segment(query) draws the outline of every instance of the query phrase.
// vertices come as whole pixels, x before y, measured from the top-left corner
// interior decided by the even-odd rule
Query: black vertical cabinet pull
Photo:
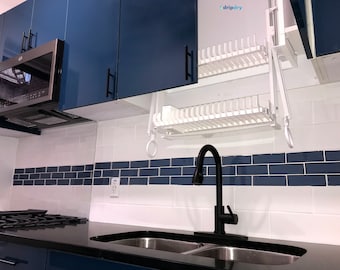
[[[187,80],[191,79],[192,82],[193,80],[193,53],[192,49],[190,52],[188,46],[186,46],[185,49],[185,80]],[[190,69],[189,66],[189,57],[190,59]]]
[[[109,67],[107,70],[107,75],[106,92],[106,97],[113,96],[111,97],[116,98],[115,88],[116,82],[116,78],[115,74],[113,74],[112,75],[111,70]],[[111,92],[110,87],[110,83],[111,79],[113,82],[113,89]]]
[[[25,32],[23,32],[23,34],[21,48],[21,52],[24,52],[33,48],[32,42],[33,38],[36,35],[34,34],[33,34],[31,29],[30,29],[27,36]]]
[[[21,48],[21,52],[25,52],[27,47],[27,44],[26,46],[27,42],[28,36],[27,37],[25,32],[23,32],[22,41]]]

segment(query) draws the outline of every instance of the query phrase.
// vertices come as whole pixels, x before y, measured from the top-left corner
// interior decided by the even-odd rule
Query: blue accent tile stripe
[[[14,186],[20,185],[24,186],[91,185],[109,185],[111,177],[120,177],[121,185],[191,185],[196,162],[196,157],[185,157],[181,158],[170,158],[147,160],[117,161],[108,161],[91,164],[52,166],[45,166],[22,168],[14,168],[12,182]],[[240,156],[222,156],[222,173],[224,185],[273,186],[340,186],[340,150],[328,150],[326,151],[316,151],[289,153],[259,154]],[[204,177],[203,185],[215,185],[216,168],[213,157],[209,156],[204,159],[203,173]]]

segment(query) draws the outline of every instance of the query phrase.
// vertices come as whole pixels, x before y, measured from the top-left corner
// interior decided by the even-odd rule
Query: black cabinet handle
[[[26,46],[27,48],[26,44],[28,37],[25,32],[23,32],[22,41],[21,48],[21,52],[25,52],[26,50]]]
[[[116,90],[115,92],[116,86],[116,77],[115,73],[113,74],[112,75],[111,71],[109,67],[107,71],[107,75],[106,92],[106,97],[113,96],[111,97],[116,98]],[[113,82],[113,89],[111,92],[110,87],[110,83],[111,79]]]
[[[31,29],[30,29],[27,36],[25,32],[23,32],[23,34],[21,48],[21,52],[24,52],[33,48],[32,43],[32,38],[36,35],[34,34],[33,34]]]
[[[193,64],[194,66],[193,59],[193,54],[194,56],[193,50],[189,51],[189,49],[187,45],[185,48],[185,80],[189,80],[189,77],[193,82]],[[190,72],[189,69],[189,57],[190,59]]]
[[[33,34],[31,29],[29,30],[28,39],[28,43],[27,50],[29,50],[33,48],[32,43],[32,38],[36,35],[34,34]]]
[[[0,259],[0,263],[9,265],[14,266],[18,263],[16,262],[15,261],[4,258],[5,259],[1,258]]]

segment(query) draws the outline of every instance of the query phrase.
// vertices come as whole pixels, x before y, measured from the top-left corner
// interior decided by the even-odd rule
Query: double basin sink
[[[193,256],[207,257],[222,261],[247,263],[267,265],[281,265],[293,263],[306,253],[306,250],[298,247],[268,243],[249,241],[246,237],[228,236],[219,237],[213,234],[202,234],[192,235],[153,231],[135,231],[131,232],[98,236],[90,238],[92,240],[126,246],[163,251]]]

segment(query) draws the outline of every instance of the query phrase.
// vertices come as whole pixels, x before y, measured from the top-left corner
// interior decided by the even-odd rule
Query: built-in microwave
[[[3,60],[0,64],[0,127],[40,134],[41,129],[79,122],[86,121],[86,119],[70,114],[62,112],[58,110],[58,105],[62,72],[62,68],[64,45],[64,41],[56,39],[47,43],[24,52],[14,57]]]

